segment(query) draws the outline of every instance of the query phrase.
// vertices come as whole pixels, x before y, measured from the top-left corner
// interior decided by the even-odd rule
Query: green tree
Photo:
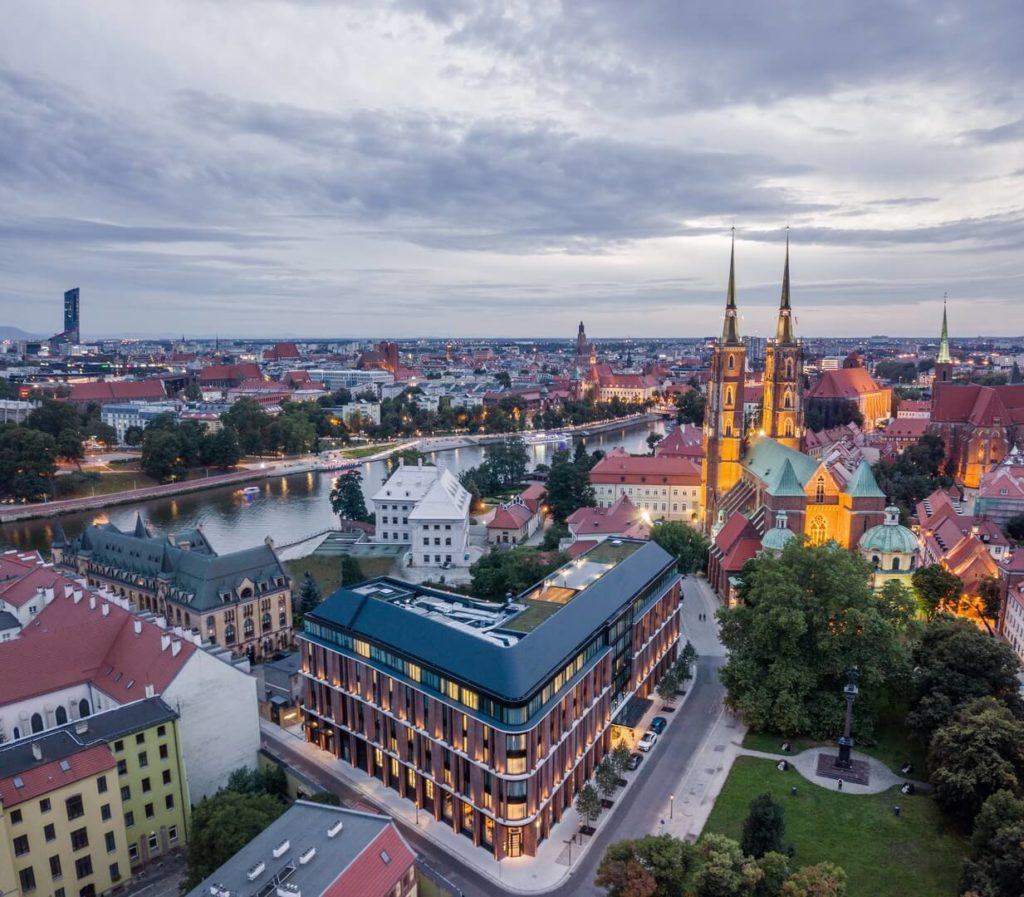
[[[367,522],[372,520],[373,516],[367,510],[362,487],[362,473],[357,467],[348,470],[335,479],[330,495],[331,506],[334,513],[344,519]]]
[[[481,556],[470,568],[474,596],[493,601],[504,601],[509,594],[516,595],[540,580],[565,562],[565,555],[558,553],[543,553],[530,546],[520,546],[507,551],[493,550]]]
[[[265,452],[265,431],[271,422],[271,418],[259,403],[253,399],[247,397],[237,400],[221,417],[223,425],[231,427],[237,435],[240,448],[245,455],[257,455]]]
[[[744,855],[738,842],[719,834],[707,834],[702,837],[698,844],[699,865],[693,877],[694,897],[746,897],[755,893],[758,886],[764,878],[764,872],[753,858]]]
[[[604,799],[610,799],[618,786],[619,772],[611,755],[606,755],[595,769],[594,779],[598,790]]]
[[[943,610],[955,610],[963,590],[963,583],[956,575],[948,571],[939,564],[932,564],[915,570],[912,576],[912,584],[926,614],[930,619]]]
[[[881,460],[873,466],[873,471],[879,486],[900,509],[904,519],[912,517],[917,503],[925,498],[937,489],[950,487],[954,480],[943,473],[945,454],[944,444],[939,437],[929,434],[902,452],[894,461]]]
[[[307,571],[302,578],[296,597],[295,606],[296,613],[301,617],[315,609],[322,599],[322,594],[319,585]]]
[[[201,801],[192,811],[192,822],[187,854],[187,872],[183,888],[191,889],[212,873],[273,822],[286,809],[282,801],[268,794],[256,793],[240,793],[228,790],[223,790]]]
[[[967,620],[942,615],[926,625],[912,653],[915,670],[911,708],[907,721],[909,727],[926,746],[935,730],[947,724],[956,710],[969,701],[986,696],[994,696],[1016,712],[1019,707],[1017,671],[1017,658],[1009,646],[986,635]]]
[[[698,658],[697,651],[688,639],[680,652],[675,665],[676,674],[680,684],[688,680],[692,677],[692,668]]]
[[[194,381],[190,381],[186,386],[183,392],[184,398],[190,402],[198,402],[202,400],[202,391],[198,383]]]
[[[590,827],[600,814],[602,806],[597,790],[591,784],[587,783],[578,792],[575,803],[575,808],[585,826]]]
[[[58,456],[70,461],[80,461],[85,456],[82,432],[76,428],[67,428],[58,433],[56,443]]]
[[[699,426],[703,424],[706,404],[706,397],[696,388],[691,388],[690,390],[677,396],[676,401],[677,410],[676,419],[679,424],[687,423]]]
[[[40,403],[26,418],[24,423],[26,427],[47,433],[57,439],[61,432],[68,430],[76,431],[80,433],[82,424],[81,418],[74,406],[66,402],[48,398],[44,398]]]
[[[133,425],[126,428],[124,435],[124,441],[127,446],[137,446],[141,443],[144,433],[143,429],[141,427]]]
[[[596,885],[607,889],[608,897],[684,897],[688,880],[696,862],[696,848],[691,844],[667,834],[645,836],[638,839],[620,841],[609,846],[597,870]]]
[[[666,703],[670,703],[676,699],[679,688],[679,681],[677,675],[672,668],[661,678],[656,689],[659,698]]]
[[[140,463],[141,469],[149,476],[162,482],[181,474],[185,469],[181,455],[181,443],[177,433],[172,430],[147,428],[143,439]]]
[[[230,773],[225,789],[232,792],[252,794],[267,794],[286,802],[288,801],[288,789],[287,780],[283,767],[275,763],[253,767],[246,766],[237,768]]]
[[[46,432],[8,423],[0,425],[0,493],[23,500],[37,500],[51,493],[53,481],[57,468],[56,464],[57,450],[55,438]]]
[[[659,521],[652,527],[650,537],[670,554],[677,558],[679,572],[686,575],[706,570],[710,542],[706,536],[695,528],[679,521]]]
[[[961,892],[979,897],[1021,897],[1021,884],[1024,880],[1024,802],[1007,790],[1001,790],[987,799],[976,818],[972,835],[970,857],[964,867]]]
[[[199,447],[199,459],[202,464],[223,469],[234,467],[241,458],[241,451],[235,431],[230,427],[222,427],[218,432],[205,434],[200,438]]]
[[[558,450],[553,453],[547,484],[548,494],[548,503],[554,519],[562,523],[574,511],[582,507],[593,507],[595,502],[594,491],[589,481],[589,470],[571,461],[566,450]]]
[[[343,555],[341,564],[342,585],[347,588],[365,580],[366,578],[357,559],[350,555]]]
[[[720,675],[728,691],[727,704],[741,712],[749,726],[790,736],[830,737],[841,729],[844,707],[842,692],[848,669],[859,668],[863,692],[856,719],[861,735],[869,734],[874,717],[909,678],[908,628],[914,612],[910,600],[897,607],[878,601],[869,583],[870,567],[860,557],[832,543],[812,548],[793,541],[777,557],[762,555],[743,567],[739,604],[719,613],[723,642],[729,651],[729,659]]]
[[[1005,531],[1008,536],[1019,543],[1024,543],[1024,514],[1020,514],[1010,519],[1006,524]]]
[[[742,828],[741,848],[745,854],[759,858],[770,852],[785,853],[786,849],[784,842],[785,830],[785,820],[783,807],[767,792],[754,798],[749,805],[749,811]]]
[[[521,437],[517,436],[488,447],[486,462],[494,481],[499,489],[506,489],[522,482],[526,475],[529,459],[529,454],[525,443]]]
[[[979,608],[983,622],[991,635],[994,635],[991,624],[996,622],[1000,614],[1002,603],[1002,583],[998,577],[989,576],[982,578],[978,584],[979,596]]]
[[[662,433],[651,432],[646,439],[646,443],[650,454],[654,456],[658,443],[664,438]]]
[[[780,893],[782,897],[843,897],[847,892],[847,880],[845,871],[837,865],[827,862],[804,867],[796,871],[783,885]]]
[[[554,522],[545,531],[540,546],[541,550],[546,551],[554,551],[558,550],[561,540],[569,538],[570,534],[568,527],[565,523],[559,522]]]
[[[410,466],[428,463],[427,456],[415,448],[406,448],[389,456],[385,461],[388,477],[401,465]]]
[[[610,756],[619,776],[627,769],[627,764],[631,756],[631,751],[624,741],[620,740],[611,751]]]
[[[1024,781],[1024,722],[1017,718],[1004,703],[993,697],[982,697],[960,707],[949,722],[935,732],[929,747],[928,760],[937,803],[948,813],[967,823],[971,823],[987,799],[1003,788],[1019,795]]]

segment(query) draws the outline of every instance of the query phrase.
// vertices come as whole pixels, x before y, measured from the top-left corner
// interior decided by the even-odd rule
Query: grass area
[[[894,704],[878,721],[872,741],[857,742],[854,749],[875,757],[884,763],[894,772],[898,773],[905,762],[912,762],[914,769],[913,778],[926,779],[926,759],[924,749],[910,737],[905,725],[907,706]],[[777,754],[782,753],[781,745],[786,738],[776,733],[748,730],[743,741],[743,748]],[[806,738],[790,738],[791,753],[796,754],[809,748],[826,744],[831,745],[835,742],[824,742]]]
[[[967,853],[967,841],[948,826],[933,801],[926,795],[903,796],[896,788],[877,795],[842,794],[813,785],[794,771],[779,772],[772,761],[740,756],[736,761],[706,825],[705,831],[718,832],[739,840],[751,800],[767,790],[784,805],[787,841],[795,847],[794,861],[801,866],[830,860],[845,868],[849,884],[848,897],[953,897],[957,895],[962,863]],[[894,803],[902,806],[899,818],[892,811]],[[793,785],[799,790],[795,798],[789,794]]]
[[[297,589],[307,571],[317,583],[324,598],[342,586],[341,568],[343,555],[322,555],[312,554],[302,558],[283,562]],[[390,557],[357,557],[364,579],[384,575],[390,572],[394,559]]]
[[[341,452],[343,457],[353,459],[357,459],[376,454],[390,446],[390,444],[378,444],[376,445],[364,446],[346,449]]]
[[[564,605],[559,603],[530,599],[526,601],[527,609],[519,614],[502,627],[512,631],[526,633],[532,631]]]
[[[417,891],[418,897],[453,897],[452,893],[446,888],[443,888],[417,869]]]

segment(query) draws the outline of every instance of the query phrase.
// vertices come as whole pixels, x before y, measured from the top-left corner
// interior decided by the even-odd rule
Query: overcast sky
[[[568,0],[564,4],[442,0],[336,2],[34,0],[5,6],[0,31],[0,322],[40,333],[60,330],[62,290],[81,286],[84,335],[234,335],[275,337],[571,335],[582,317],[591,336],[700,336],[720,329],[731,228],[735,224],[741,330],[768,336],[781,279],[785,227],[791,227],[793,298],[801,334],[934,334],[947,290],[954,335],[1024,333],[1024,5],[1021,0],[788,2]]]

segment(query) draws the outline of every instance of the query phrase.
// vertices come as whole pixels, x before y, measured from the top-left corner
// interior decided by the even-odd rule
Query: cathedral
[[[859,457],[855,463],[837,453],[827,453],[819,461],[804,452],[804,381],[802,348],[794,329],[790,288],[789,242],[787,238],[784,272],[775,335],[766,345],[763,410],[758,428],[746,428],[743,415],[747,351],[739,331],[735,271],[735,245],[732,249],[723,330],[712,356],[703,434],[704,452],[705,518],[712,538],[708,579],[727,601],[743,564],[761,552],[783,543],[781,528],[818,545],[831,540],[854,550],[865,531],[883,522],[886,502],[867,461]]]

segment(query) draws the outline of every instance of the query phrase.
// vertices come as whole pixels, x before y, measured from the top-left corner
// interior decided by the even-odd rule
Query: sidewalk
[[[821,787],[838,791],[837,780],[817,775],[818,755],[836,756],[836,748],[832,746],[821,746],[807,749],[796,755],[779,754],[740,748],[738,754],[775,761],[786,760],[805,779]],[[931,786],[927,783],[908,778],[894,773],[878,759],[857,751],[851,751],[852,758],[866,762],[870,768],[870,780],[868,785],[862,785],[849,781],[844,781],[842,792],[856,795],[880,793],[896,786],[900,786],[907,782],[912,782],[917,790],[931,790]]]

